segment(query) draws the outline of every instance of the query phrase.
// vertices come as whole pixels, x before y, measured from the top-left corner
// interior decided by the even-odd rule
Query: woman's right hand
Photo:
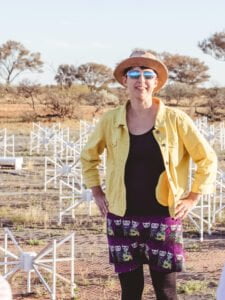
[[[103,217],[104,215],[104,218],[107,214],[108,210],[108,204],[106,199],[105,194],[102,190],[101,186],[95,186],[97,187],[92,187],[92,192],[96,203]]]

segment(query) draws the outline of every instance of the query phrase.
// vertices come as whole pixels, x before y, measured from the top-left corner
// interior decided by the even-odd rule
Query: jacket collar
[[[119,107],[119,110],[115,117],[115,127],[123,126],[127,126],[126,115],[127,107],[130,101],[128,100],[125,104]],[[153,101],[158,103],[159,107],[157,114],[155,123],[154,127],[157,128],[159,128],[163,126],[164,117],[165,113],[165,106],[163,102],[158,98],[154,97],[153,100]]]
[[[154,124],[155,129],[159,129],[160,127],[164,126],[165,114],[166,107],[165,106],[163,102],[158,98],[153,98],[153,101],[157,102],[159,106],[159,108],[156,116],[155,125]]]

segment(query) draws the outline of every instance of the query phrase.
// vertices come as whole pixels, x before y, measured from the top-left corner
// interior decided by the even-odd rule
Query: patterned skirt
[[[126,272],[133,270],[144,264],[148,264],[154,270],[162,272],[179,272],[183,270],[184,264],[184,257],[182,231],[182,227],[181,220],[175,220],[174,218],[161,216],[157,217],[142,217],[138,216],[130,217],[120,217],[110,213],[107,214],[107,234],[109,249],[109,260],[115,267],[115,272],[119,273]]]

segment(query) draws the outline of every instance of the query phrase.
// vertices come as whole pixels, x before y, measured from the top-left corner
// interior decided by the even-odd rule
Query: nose
[[[140,77],[138,79],[139,82],[144,82],[145,80],[144,74],[141,72]]]

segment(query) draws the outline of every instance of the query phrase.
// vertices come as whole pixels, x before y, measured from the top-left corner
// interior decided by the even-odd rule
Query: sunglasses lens
[[[156,75],[154,72],[150,71],[144,71],[144,77],[147,79],[151,79],[155,77]]]
[[[131,70],[127,72],[128,77],[132,79],[138,79],[139,78],[141,74],[140,71],[136,70]]]
[[[132,79],[137,79],[141,76],[141,72],[138,70],[131,70],[127,72],[127,76]],[[156,76],[155,72],[151,71],[144,71],[143,74],[146,80],[147,79],[151,79],[155,77]]]

